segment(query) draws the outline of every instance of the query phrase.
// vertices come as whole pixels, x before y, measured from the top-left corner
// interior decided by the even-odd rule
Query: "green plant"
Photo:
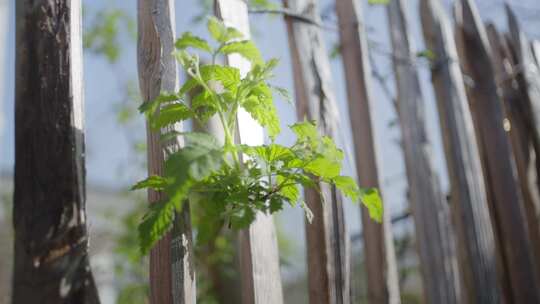
[[[314,123],[306,121],[289,126],[298,138],[290,148],[274,142],[280,131],[280,123],[273,101],[273,93],[287,95],[285,90],[270,85],[267,80],[272,77],[272,70],[277,64],[277,60],[263,61],[259,51],[252,41],[243,39],[242,34],[234,28],[228,27],[215,18],[210,18],[207,25],[210,34],[217,43],[217,47],[213,47],[203,39],[186,32],[176,42],[175,56],[190,78],[177,92],[164,93],[153,101],[143,104],[139,109],[145,114],[152,128],[159,129],[184,120],[193,119],[202,125],[215,114],[219,119],[224,131],[224,138],[218,139],[209,134],[192,132],[181,133],[173,131],[163,135],[163,141],[179,136],[183,137],[184,146],[167,157],[163,176],[151,176],[135,185],[133,189],[149,188],[166,193],[168,199],[151,205],[139,227],[141,252],[145,253],[171,228],[174,212],[179,210],[188,198],[192,203],[205,207],[204,229],[199,225],[199,234],[218,229],[225,223],[236,230],[248,227],[255,219],[256,212],[273,213],[282,209],[285,204],[296,206],[299,200],[299,185],[319,189],[320,182],[334,185],[354,202],[361,198],[373,219],[380,220],[382,213],[382,207],[378,193],[375,189],[359,189],[353,178],[340,175],[343,153],[328,136],[320,136]],[[255,147],[234,143],[237,117],[240,108],[246,110],[268,133],[272,143]],[[237,53],[251,62],[252,69],[242,78],[237,68],[216,64],[216,56]],[[201,65],[198,55],[187,52],[188,47],[208,53],[212,58],[212,64]],[[189,106],[185,101],[186,95],[197,91]],[[310,212],[304,203],[300,202],[309,218]]]

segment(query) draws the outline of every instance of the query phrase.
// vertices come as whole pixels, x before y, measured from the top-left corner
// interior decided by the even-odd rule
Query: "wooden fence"
[[[507,6],[509,32],[502,33],[492,24],[484,25],[473,0],[455,0],[452,23],[440,0],[419,0],[419,11],[427,55],[420,59],[409,29],[412,7],[403,0],[390,0],[386,7],[388,17],[396,91],[395,105],[399,118],[412,217],[416,227],[416,242],[420,262],[425,303],[540,303],[540,110],[540,43],[528,40],[511,8]],[[77,190],[75,202],[67,202],[58,208],[84,208],[83,163],[78,153],[83,153],[79,97],[81,83],[73,69],[82,58],[76,47],[78,38],[60,46],[70,59],[65,71],[47,70],[46,58],[27,48],[21,37],[36,34],[22,25],[18,30],[18,47],[31,58],[17,63],[17,153],[15,206],[16,251],[31,236],[21,223],[37,220],[17,210],[29,208],[27,195],[53,187],[57,180],[45,175],[30,178],[31,170],[23,160],[29,157],[47,164],[47,153],[35,153],[29,140],[42,141],[46,150],[48,137],[38,139],[40,127],[28,128],[27,120],[41,114],[30,110],[27,100],[61,92],[57,112],[43,113],[41,122],[47,126],[58,120],[70,122],[65,128],[71,132],[50,134],[71,140],[59,143],[66,153],[58,156],[73,159],[62,184]],[[283,8],[271,11],[283,15],[288,35],[298,117],[318,120],[321,133],[337,139],[340,128],[345,127],[339,117],[332,76],[317,0],[283,0]],[[374,137],[371,53],[361,6],[356,0],[335,0],[335,10],[346,84],[355,163],[360,186],[381,188],[377,145]],[[352,303],[351,264],[350,236],[346,228],[342,195],[333,187],[321,186],[321,192],[305,190],[305,199],[314,216],[313,223],[305,223],[309,303]],[[175,36],[174,0],[138,0],[138,61],[140,90],[144,101],[154,100],[162,91],[178,90],[177,65],[172,55]],[[196,268],[189,206],[176,215],[173,230],[155,246],[150,255],[150,304],[196,303]],[[272,217],[261,213],[251,227],[237,234],[242,303],[271,304],[284,303],[276,233]],[[382,224],[376,224],[361,210],[368,304],[402,303],[389,211],[384,213]],[[428,60],[439,117],[450,184],[450,194],[444,195],[436,173],[427,137],[424,108],[426,100],[421,88],[418,67],[418,60]],[[215,15],[249,37],[249,8],[244,0],[215,0]],[[181,148],[181,141],[159,142],[160,134],[147,127],[148,174],[161,174],[168,151]],[[37,80],[28,73],[27,62],[42,63],[44,71],[61,75],[71,87],[57,83],[39,88],[41,96],[28,96],[24,86],[32,87]],[[238,116],[239,140],[247,144],[263,144],[263,130],[250,116],[240,112]],[[33,264],[21,252],[15,265],[16,280],[28,280],[26,271]],[[246,74],[250,63],[236,55],[229,55],[225,61]],[[87,252],[80,252],[83,280],[93,281],[87,270]],[[77,33],[77,17],[64,24],[67,33]],[[45,46],[56,46],[53,35],[37,39]],[[163,193],[149,191],[149,203],[161,201]],[[19,22],[32,21],[32,16],[18,8]],[[78,5],[64,7],[73,16],[78,16]],[[198,126],[209,132],[221,132],[212,126]],[[22,299],[27,291],[22,286],[15,294]],[[81,239],[85,239],[84,217],[81,222]],[[90,289],[87,303],[96,302]],[[41,182],[28,185],[28,180]]]

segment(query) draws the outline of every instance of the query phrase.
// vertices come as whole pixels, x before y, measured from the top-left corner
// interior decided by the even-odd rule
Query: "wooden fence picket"
[[[369,60],[367,40],[363,22],[360,2],[352,0],[336,0],[336,7],[341,45],[341,50],[346,78],[350,120],[355,148],[356,167],[360,186],[380,188],[379,176],[377,166],[377,156],[374,138],[370,105],[373,101],[371,93],[371,69]],[[362,209],[362,222],[364,239],[365,265],[367,272],[367,282],[368,302],[373,303],[390,303],[395,304],[400,303],[400,292],[398,278],[396,257],[394,249],[389,212],[384,212],[382,225],[374,222],[370,219],[366,210]]]
[[[458,42],[458,50],[462,71],[471,78],[472,83],[466,88],[477,137],[488,195],[488,204],[492,213],[492,221],[496,235],[497,248],[502,259],[499,276],[509,280],[511,290],[506,294],[511,298],[505,299],[511,303],[536,303],[540,302],[537,291],[535,275],[526,228],[526,223],[522,210],[522,200],[515,174],[516,170],[510,143],[503,126],[503,105],[497,93],[497,87],[492,66],[491,49],[488,43],[486,32],[474,2],[470,0],[462,0],[456,12],[456,35]]]
[[[434,58],[431,63],[432,82],[435,91],[451,187],[450,200],[456,236],[463,294],[462,303],[498,303],[500,296],[496,275],[495,241],[487,203],[481,164],[471,116],[466,96],[463,77],[458,62],[457,51],[450,22],[440,0],[420,0],[420,12],[424,37],[427,48],[433,52]]]
[[[387,7],[390,35],[393,48],[393,61],[397,92],[397,106],[402,132],[402,137],[409,188],[411,208],[415,223],[417,246],[419,251],[422,280],[426,303],[460,303],[460,295],[459,276],[453,230],[451,226],[449,207],[445,197],[442,193],[441,186],[434,170],[433,159],[427,135],[424,117],[425,113],[419,77],[416,65],[416,57],[412,39],[413,35],[409,32],[409,21],[405,0],[392,0]]]
[[[178,88],[178,79],[177,64],[173,55],[175,34],[174,19],[174,1],[168,0],[138,0],[138,60],[139,82],[142,97],[144,102],[152,101],[162,92],[175,92]],[[150,254],[150,304],[196,304],[196,287],[191,226],[189,204],[184,204],[184,208],[175,218],[172,231],[156,244]],[[154,131],[147,125],[148,172],[149,176],[162,174],[167,151],[173,151],[179,148],[181,144],[177,138],[167,143],[160,143],[160,135],[173,129],[181,130],[181,126],[169,127],[160,131]],[[164,199],[164,193],[148,190],[148,198],[150,203],[155,203]]]
[[[283,303],[283,297],[276,232],[272,216],[258,213],[255,222],[247,229],[239,232],[240,267],[242,286],[242,304],[278,304]],[[216,0],[216,13],[224,22],[228,26],[234,27],[244,34],[245,38],[250,38],[250,32],[247,5],[243,0]],[[251,145],[264,145],[264,135],[262,127],[243,109],[239,109],[238,118],[238,127],[239,139],[241,143]],[[228,65],[238,68],[243,76],[250,70],[250,62],[236,53],[227,56]]]
[[[313,213],[313,223],[305,223],[307,247],[309,302],[313,304],[325,303],[336,304],[350,303],[350,240],[345,226],[341,194],[333,187],[321,183],[321,197],[317,191],[305,189],[305,201]],[[302,22],[297,22],[288,16],[286,19],[293,69],[297,110],[297,115],[299,120],[307,119],[316,120],[322,134],[337,138],[338,126],[338,112],[333,90],[328,54],[324,45],[324,41],[320,28],[313,24]],[[320,20],[318,9],[318,4],[316,0],[283,0],[284,6],[290,10],[313,20]]]

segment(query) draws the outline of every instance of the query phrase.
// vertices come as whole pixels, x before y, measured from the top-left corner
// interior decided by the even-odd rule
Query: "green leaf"
[[[332,179],[332,181],[337,188],[354,202],[358,202],[357,201],[361,193],[359,188],[355,180],[352,178],[348,176],[337,176]]]
[[[290,129],[295,133],[299,140],[307,140],[311,141],[317,139],[319,136],[317,129],[314,123],[312,122],[305,121],[303,122],[299,122],[294,124],[290,126]]]
[[[249,227],[249,226],[255,219],[255,212],[253,209],[246,207],[238,209],[235,212],[231,214],[230,220],[231,226],[235,229],[243,229]]]
[[[366,189],[360,189],[360,197],[364,205],[368,210],[371,218],[380,223],[382,221],[383,211],[383,207],[382,200],[377,189],[373,188]]]
[[[151,120],[152,124],[152,128],[157,129],[161,128],[168,125],[189,119],[193,116],[193,112],[186,105],[178,103],[174,103],[176,104],[171,104],[166,106],[162,108],[156,116]]]
[[[179,206],[175,206],[171,201],[164,201],[151,204],[148,211],[144,216],[142,221],[138,227],[140,248],[143,255],[148,254],[150,250],[172,227],[174,212]]]
[[[271,145],[256,146],[252,146],[242,145],[242,151],[248,155],[254,157],[258,157],[268,163],[272,163],[280,160],[285,161],[290,159],[294,157],[294,153],[288,148],[284,146],[277,144],[269,144]]]
[[[145,102],[141,105],[138,109],[140,113],[153,114],[162,103],[170,102],[179,100],[181,99],[178,95],[174,93],[162,92],[158,97],[151,101]]]
[[[181,49],[185,49],[189,47],[190,47],[202,50],[208,52],[208,53],[212,53],[212,49],[208,43],[203,39],[199,37],[193,35],[189,32],[185,32],[182,36],[182,37],[177,40],[175,44],[176,48]]]
[[[273,139],[281,132],[280,124],[276,108],[272,100],[271,92],[268,86],[261,84],[252,89],[250,94],[244,102],[242,106],[260,125],[267,128],[269,136]]]
[[[227,43],[222,46],[218,51],[221,53],[226,55],[236,53],[240,55],[248,60],[254,64],[263,64],[264,62],[260,53],[258,49],[255,45],[251,40],[245,40],[243,41],[236,41]]]
[[[161,177],[162,176],[153,175],[139,182],[133,186],[130,190],[136,190],[140,189],[149,188],[159,191],[163,190],[169,183],[168,182],[165,178]]]
[[[368,4],[373,5],[386,5],[388,4],[390,0],[368,0]]]
[[[325,180],[329,180],[334,178],[339,175],[340,171],[340,163],[332,161],[325,157],[320,156],[309,162],[305,168],[305,170]]]
[[[288,184],[282,184],[286,179],[286,177],[278,175],[276,179],[278,185],[282,185],[281,190],[280,188],[279,193],[289,200],[290,203],[293,207],[299,199],[300,193],[297,185],[293,183],[290,179],[286,182]]]
[[[288,103],[292,104],[292,98],[289,93],[285,88],[283,88],[276,86],[269,86],[272,90],[282,98]]]
[[[223,22],[214,17],[210,17],[208,20],[207,27],[209,32],[213,38],[217,41],[221,43],[225,43],[231,40],[241,38],[243,37],[243,34],[235,28],[225,26]]]

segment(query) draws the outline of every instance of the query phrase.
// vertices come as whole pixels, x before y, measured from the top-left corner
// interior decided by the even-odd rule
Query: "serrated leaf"
[[[337,176],[332,179],[332,181],[337,188],[344,194],[352,200],[352,202],[357,202],[358,199],[361,193],[359,188],[355,180],[352,178],[348,176]]]
[[[164,189],[168,184],[168,181],[164,178],[160,176],[154,175],[140,181],[133,186],[132,186],[130,190],[135,190],[149,188],[159,191]]]
[[[181,208],[180,206],[176,206],[172,201],[165,201],[161,202],[157,202],[150,205],[149,210],[144,216],[142,221],[138,227],[140,249],[143,255],[148,254],[150,250],[172,227],[174,213],[175,209]]]
[[[190,108],[183,104],[177,103],[173,104],[170,104],[162,108],[156,116],[151,120],[153,129],[158,129],[171,124],[186,120],[192,117],[193,113]]]
[[[285,88],[283,88],[276,86],[270,86],[271,89],[288,103],[292,104],[292,98],[289,93]]]
[[[212,53],[212,49],[206,40],[203,39],[197,36],[192,35],[190,32],[185,32],[182,36],[181,38],[177,39],[176,43],[175,44],[176,48],[181,49],[185,49],[189,47],[190,47],[202,50],[207,52]]]
[[[279,211],[283,209],[284,201],[283,197],[279,196],[272,196],[269,202],[269,210],[271,214]]]
[[[377,189],[371,188],[366,189],[360,189],[360,198],[363,204],[368,210],[370,217],[376,221],[380,223],[382,221],[383,211],[383,207],[382,200]]]
[[[285,161],[290,159],[294,157],[294,153],[288,148],[284,146],[277,144],[269,144],[271,145],[256,146],[252,146],[242,145],[242,151],[248,155],[254,157],[258,157],[268,163],[272,163],[280,160]]]
[[[321,140],[321,144],[318,152],[323,155],[328,159],[333,161],[339,163],[343,160],[344,154],[342,150],[338,148],[337,147],[334,142],[330,137],[326,136],[324,136]]]
[[[281,132],[280,124],[276,109],[271,96],[271,92],[267,85],[261,84],[251,90],[251,93],[244,102],[242,106],[260,125],[267,128],[269,136],[273,139]]]
[[[299,198],[300,194],[298,187],[296,184],[291,183],[291,180],[289,179],[286,184],[283,185],[279,191],[280,194],[287,198],[292,206],[294,206],[297,202]],[[281,185],[286,179],[287,181],[286,177],[285,177],[278,175],[276,179],[277,185]]]
[[[176,101],[181,99],[178,95],[174,93],[162,92],[160,95],[153,100],[152,101],[144,102],[138,109],[140,113],[153,114],[162,103]]]
[[[255,219],[255,211],[252,209],[245,207],[234,211],[231,216],[230,219],[231,226],[235,229],[243,229],[249,227],[249,226]]]
[[[181,134],[184,136],[186,146],[199,146],[209,150],[218,150],[221,148],[219,142],[216,137],[212,135],[207,133],[197,132],[186,132]]]
[[[243,41],[236,41],[227,43],[222,46],[219,50],[220,53],[227,55],[231,54],[236,53],[240,55],[254,64],[263,64],[264,62],[260,53],[258,49],[255,45],[251,40],[245,40]]]
[[[305,170],[325,180],[330,180],[334,178],[339,175],[340,171],[340,163],[332,161],[324,157],[320,156],[309,162],[306,166]]]
[[[225,43],[231,40],[241,38],[243,37],[243,34],[235,28],[225,26],[223,22],[214,17],[210,17],[207,23],[207,27],[210,34],[215,40],[221,43]]]
[[[317,129],[314,123],[306,121],[302,122],[299,122],[294,124],[290,126],[290,129],[295,133],[299,140],[314,140],[318,138],[319,136]]]
[[[182,135],[182,133],[174,130],[172,131],[170,131],[164,134],[160,135],[160,141],[163,142],[168,142],[172,140],[177,138],[178,136]]]

